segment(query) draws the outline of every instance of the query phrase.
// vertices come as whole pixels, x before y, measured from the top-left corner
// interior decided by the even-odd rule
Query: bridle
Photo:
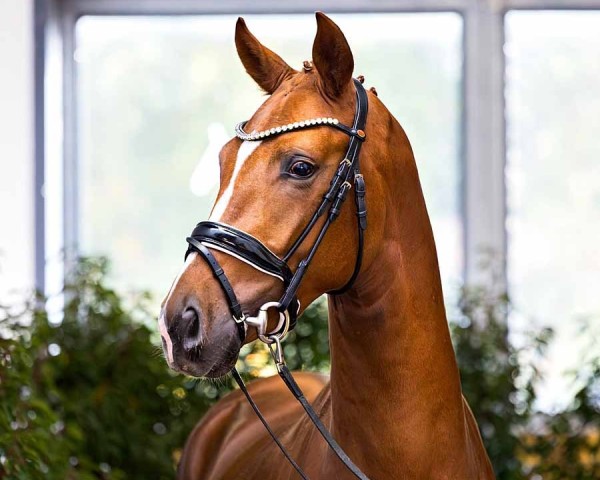
[[[186,258],[191,252],[196,252],[206,261],[225,294],[232,317],[236,324],[241,341],[245,341],[247,326],[254,326],[257,330],[259,339],[269,346],[281,378],[300,403],[331,448],[350,471],[359,479],[368,479],[343,451],[325,427],[308,402],[286,366],[280,342],[296,324],[300,306],[297,295],[300,284],[318,248],[331,224],[337,219],[348,193],[354,184],[357,217],[358,245],[354,270],[345,285],[329,294],[337,295],[349,290],[361,269],[366,221],[365,183],[360,171],[359,156],[362,144],[366,137],[365,130],[368,107],[367,93],[359,80],[353,79],[356,90],[356,108],[352,126],[347,126],[330,117],[315,118],[268,129],[260,132],[246,133],[244,129],[246,122],[239,123],[235,129],[236,136],[244,141],[258,141],[296,130],[324,126],[335,128],[351,137],[344,158],[340,163],[320,204],[305,227],[284,256],[280,258],[254,236],[223,223],[208,221],[199,222],[187,240]],[[217,250],[234,257],[263,273],[277,278],[283,282],[284,292],[279,301],[269,301],[261,306],[256,317],[245,315],[225,272],[210,250]],[[249,394],[240,375],[234,367],[232,374],[258,416],[285,456],[302,478],[308,478],[286,450],[269,426]],[[287,263],[325,213],[325,219],[308,253],[293,272]],[[279,324],[273,331],[267,332],[268,312],[272,308],[279,313]]]
[[[333,127],[349,135],[350,140],[345,157],[340,163],[320,204],[308,223],[283,257],[279,258],[254,236],[223,223],[208,221],[199,222],[187,240],[189,246],[185,256],[194,251],[199,253],[208,263],[225,293],[233,318],[237,325],[241,341],[245,339],[247,325],[257,326],[262,342],[267,338],[265,325],[257,318],[266,316],[266,311],[272,307],[280,312],[280,326],[268,336],[278,335],[281,340],[287,332],[295,327],[300,306],[296,294],[307,269],[332,222],[339,216],[342,205],[352,185],[349,180],[354,180],[358,222],[358,248],[354,271],[345,285],[330,294],[341,294],[351,287],[361,268],[364,231],[366,227],[365,185],[363,176],[360,172],[359,155],[365,136],[364,131],[368,107],[367,94],[359,81],[355,80],[357,104],[352,128],[344,125],[334,118],[315,118],[249,134],[244,131],[245,121],[238,124],[235,129],[237,137],[245,141],[258,141],[295,130],[321,126]],[[234,291],[223,270],[212,253],[211,249],[220,251],[239,259],[261,272],[279,278],[284,283],[284,294],[278,302],[269,302],[261,307],[259,317],[250,317],[243,313]],[[315,226],[318,220],[326,211],[327,216],[308,254],[299,264],[293,274],[287,263]]]

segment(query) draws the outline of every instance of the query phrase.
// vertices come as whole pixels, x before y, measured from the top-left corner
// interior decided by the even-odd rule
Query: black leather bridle
[[[279,374],[287,386],[301,404],[326,441],[340,459],[357,478],[368,479],[343,451],[322,423],[308,402],[285,364],[280,343],[284,336],[295,327],[300,306],[297,296],[299,286],[316,252],[332,222],[338,217],[348,193],[354,184],[357,218],[358,246],[354,270],[344,287],[327,293],[335,295],[343,293],[352,286],[361,268],[366,220],[365,184],[363,176],[360,172],[359,156],[362,144],[366,138],[365,130],[368,107],[367,93],[361,83],[355,79],[356,97],[356,108],[352,126],[346,126],[334,118],[316,118],[269,129],[261,132],[248,133],[244,131],[245,121],[236,126],[236,136],[245,141],[258,141],[299,129],[325,126],[336,128],[351,137],[344,158],[340,163],[319,206],[300,234],[283,257],[279,258],[254,236],[223,223],[209,221],[199,222],[188,239],[186,256],[195,251],[207,262],[225,294],[233,319],[236,323],[241,341],[245,341],[247,325],[257,327],[259,339],[268,345],[276,363]],[[264,273],[280,279],[284,286],[283,296],[276,302],[267,302],[260,309],[256,318],[245,314],[225,273],[211,250],[218,250],[236,258]],[[303,479],[308,478],[292,458],[268,425],[249,394],[240,375],[234,367],[232,374],[254,410],[288,460]],[[323,214],[325,219],[306,257],[300,261],[294,273],[288,264],[289,260],[313,229]],[[271,307],[279,312],[279,323],[274,331],[267,332],[268,311]]]

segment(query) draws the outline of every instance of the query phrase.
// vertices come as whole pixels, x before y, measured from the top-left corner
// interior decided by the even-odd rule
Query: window
[[[575,340],[581,326],[577,319],[600,316],[600,144],[597,139],[600,128],[600,12],[540,12],[509,12],[506,18],[507,94],[507,154],[508,228],[509,242],[508,269],[510,290],[517,311],[527,319],[556,328],[558,338],[553,351],[548,388],[559,395],[561,374],[578,364],[581,343]]]
[[[76,23],[75,61],[77,84],[77,112],[79,188],[79,248],[85,254],[105,254],[112,260],[115,284],[121,288],[149,289],[159,302],[181,265],[186,238],[196,222],[207,217],[218,188],[218,150],[233,133],[234,124],[249,117],[265,98],[244,71],[236,54],[233,40],[235,15],[188,16],[83,16]],[[461,278],[463,269],[461,197],[462,39],[462,17],[455,13],[342,14],[332,15],[346,34],[354,52],[357,73],[366,75],[366,85],[376,87],[382,100],[405,128],[414,148],[435,233],[444,281],[448,284]],[[310,59],[315,26],[313,14],[287,15],[244,15],[251,29],[262,42],[281,55],[290,65],[300,68],[304,59]]]
[[[463,276],[469,284],[490,280],[480,263],[489,251],[498,259],[517,313],[509,319],[514,332],[527,326],[533,317],[537,325],[551,325],[558,331],[546,388],[547,409],[564,387],[559,378],[576,358],[578,318],[599,315],[600,245],[600,145],[595,139],[600,128],[600,0],[397,0],[393,3],[326,0],[290,3],[260,0],[243,4],[244,15],[256,36],[297,68],[310,56],[316,8],[329,12],[346,34],[355,54],[356,74],[362,74],[406,130],[413,146],[433,226],[446,296]],[[36,172],[45,189],[37,197],[38,221],[37,253],[37,281],[60,277],[62,263],[55,261],[61,246],[76,247],[84,254],[107,254],[113,261],[113,282],[118,289],[150,289],[158,303],[180,266],[187,236],[196,221],[206,218],[216,193],[218,149],[233,133],[235,122],[248,118],[264,98],[244,72],[233,46],[234,25],[241,3],[235,0],[200,2],[173,0],[103,2],[98,0],[46,0],[51,5],[45,40],[45,68],[37,82],[46,86],[41,136],[44,154]]]

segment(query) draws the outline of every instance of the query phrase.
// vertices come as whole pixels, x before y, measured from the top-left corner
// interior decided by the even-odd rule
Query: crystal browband
[[[320,117],[287,124],[258,132],[248,133],[244,131],[244,127],[248,121],[238,123],[235,128],[235,133],[237,137],[244,141],[254,141],[258,140],[290,131],[322,125],[330,126],[341,130],[347,134],[356,137],[361,140],[364,140],[365,134],[363,130],[358,130],[340,123],[337,118],[325,117]]]

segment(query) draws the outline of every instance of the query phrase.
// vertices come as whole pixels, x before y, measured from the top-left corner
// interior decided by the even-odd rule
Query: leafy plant
[[[145,306],[146,296],[130,303],[106,285],[107,263],[105,259],[83,258],[77,265],[64,292],[64,307],[57,310],[38,297],[20,311],[0,307],[0,478],[21,479],[74,479],[171,478],[187,435],[206,410],[234,386],[229,378],[218,382],[200,381],[172,374],[163,360],[154,326],[154,317]],[[463,390],[477,418],[485,444],[499,479],[568,479],[583,480],[600,478],[600,357],[597,344],[591,344],[584,368],[577,378],[579,389],[571,407],[552,416],[534,411],[535,385],[541,376],[531,359],[542,359],[553,332],[544,329],[531,337],[524,347],[516,347],[508,340],[506,320],[510,305],[507,296],[484,289],[462,289],[458,310],[451,315],[451,329],[461,372]],[[289,367],[325,371],[329,368],[326,304],[322,300],[309,308],[283,346]],[[238,367],[248,379],[275,373],[267,350],[259,342],[243,347]]]
[[[579,390],[568,410],[551,415],[534,411],[535,385],[543,378],[536,365],[542,361],[554,333],[548,328],[530,335],[524,347],[516,347],[509,340],[506,320],[510,306],[508,295],[483,288],[470,288],[461,290],[458,313],[451,320],[451,330],[460,370],[463,391],[474,413],[498,480],[552,480],[556,479],[589,480],[600,478],[600,357],[598,349],[590,349],[594,354],[583,362],[587,366],[585,375],[578,377]]]
[[[208,408],[233,388],[232,380],[202,381],[174,374],[166,367],[154,328],[155,320],[145,305],[147,299],[144,295],[131,305],[106,284],[108,262],[101,258],[82,258],[71,275],[64,292],[65,305],[58,312],[46,307],[44,299],[36,299],[18,313],[0,307],[0,478],[30,479],[147,478],[171,478],[187,435]],[[317,303],[306,312],[297,330],[291,334],[284,347],[288,363],[292,368],[327,369],[329,357],[325,305]],[[238,366],[247,378],[269,374],[269,352],[259,342],[243,348]]]
[[[508,331],[506,321],[510,306],[507,295],[494,293],[487,288],[461,289],[458,310],[450,323],[451,331],[461,375],[462,389],[476,417],[486,448],[494,467],[498,480],[522,478],[520,460],[515,454],[520,443],[519,430],[525,426],[532,411],[532,403],[535,397],[534,384],[540,375],[533,365],[524,366],[524,352],[514,347],[508,340]],[[545,330],[531,338],[527,348],[543,353],[552,334],[551,330]]]
[[[529,427],[522,435],[523,441],[519,449],[519,456],[524,459],[523,465],[524,470],[531,473],[531,478],[542,478],[546,480],[570,479],[577,480],[600,479],[600,358],[598,341],[588,324],[582,333],[590,338],[583,369],[573,374],[573,380],[578,386],[576,394],[568,408],[553,415],[543,415],[539,414],[532,416]]]
[[[66,302],[60,324],[50,324],[48,311],[39,303],[30,305],[31,322],[26,329],[15,317],[5,316],[0,327],[5,334],[0,347],[3,366],[0,387],[2,402],[1,425],[5,426],[0,435],[1,472],[15,478],[172,478],[175,446],[180,447],[199,415],[224,392],[210,384],[201,383],[171,375],[154,344],[151,329],[134,319],[149,317],[142,304],[126,309],[122,298],[104,284],[107,262],[101,259],[82,259],[65,291]]]

